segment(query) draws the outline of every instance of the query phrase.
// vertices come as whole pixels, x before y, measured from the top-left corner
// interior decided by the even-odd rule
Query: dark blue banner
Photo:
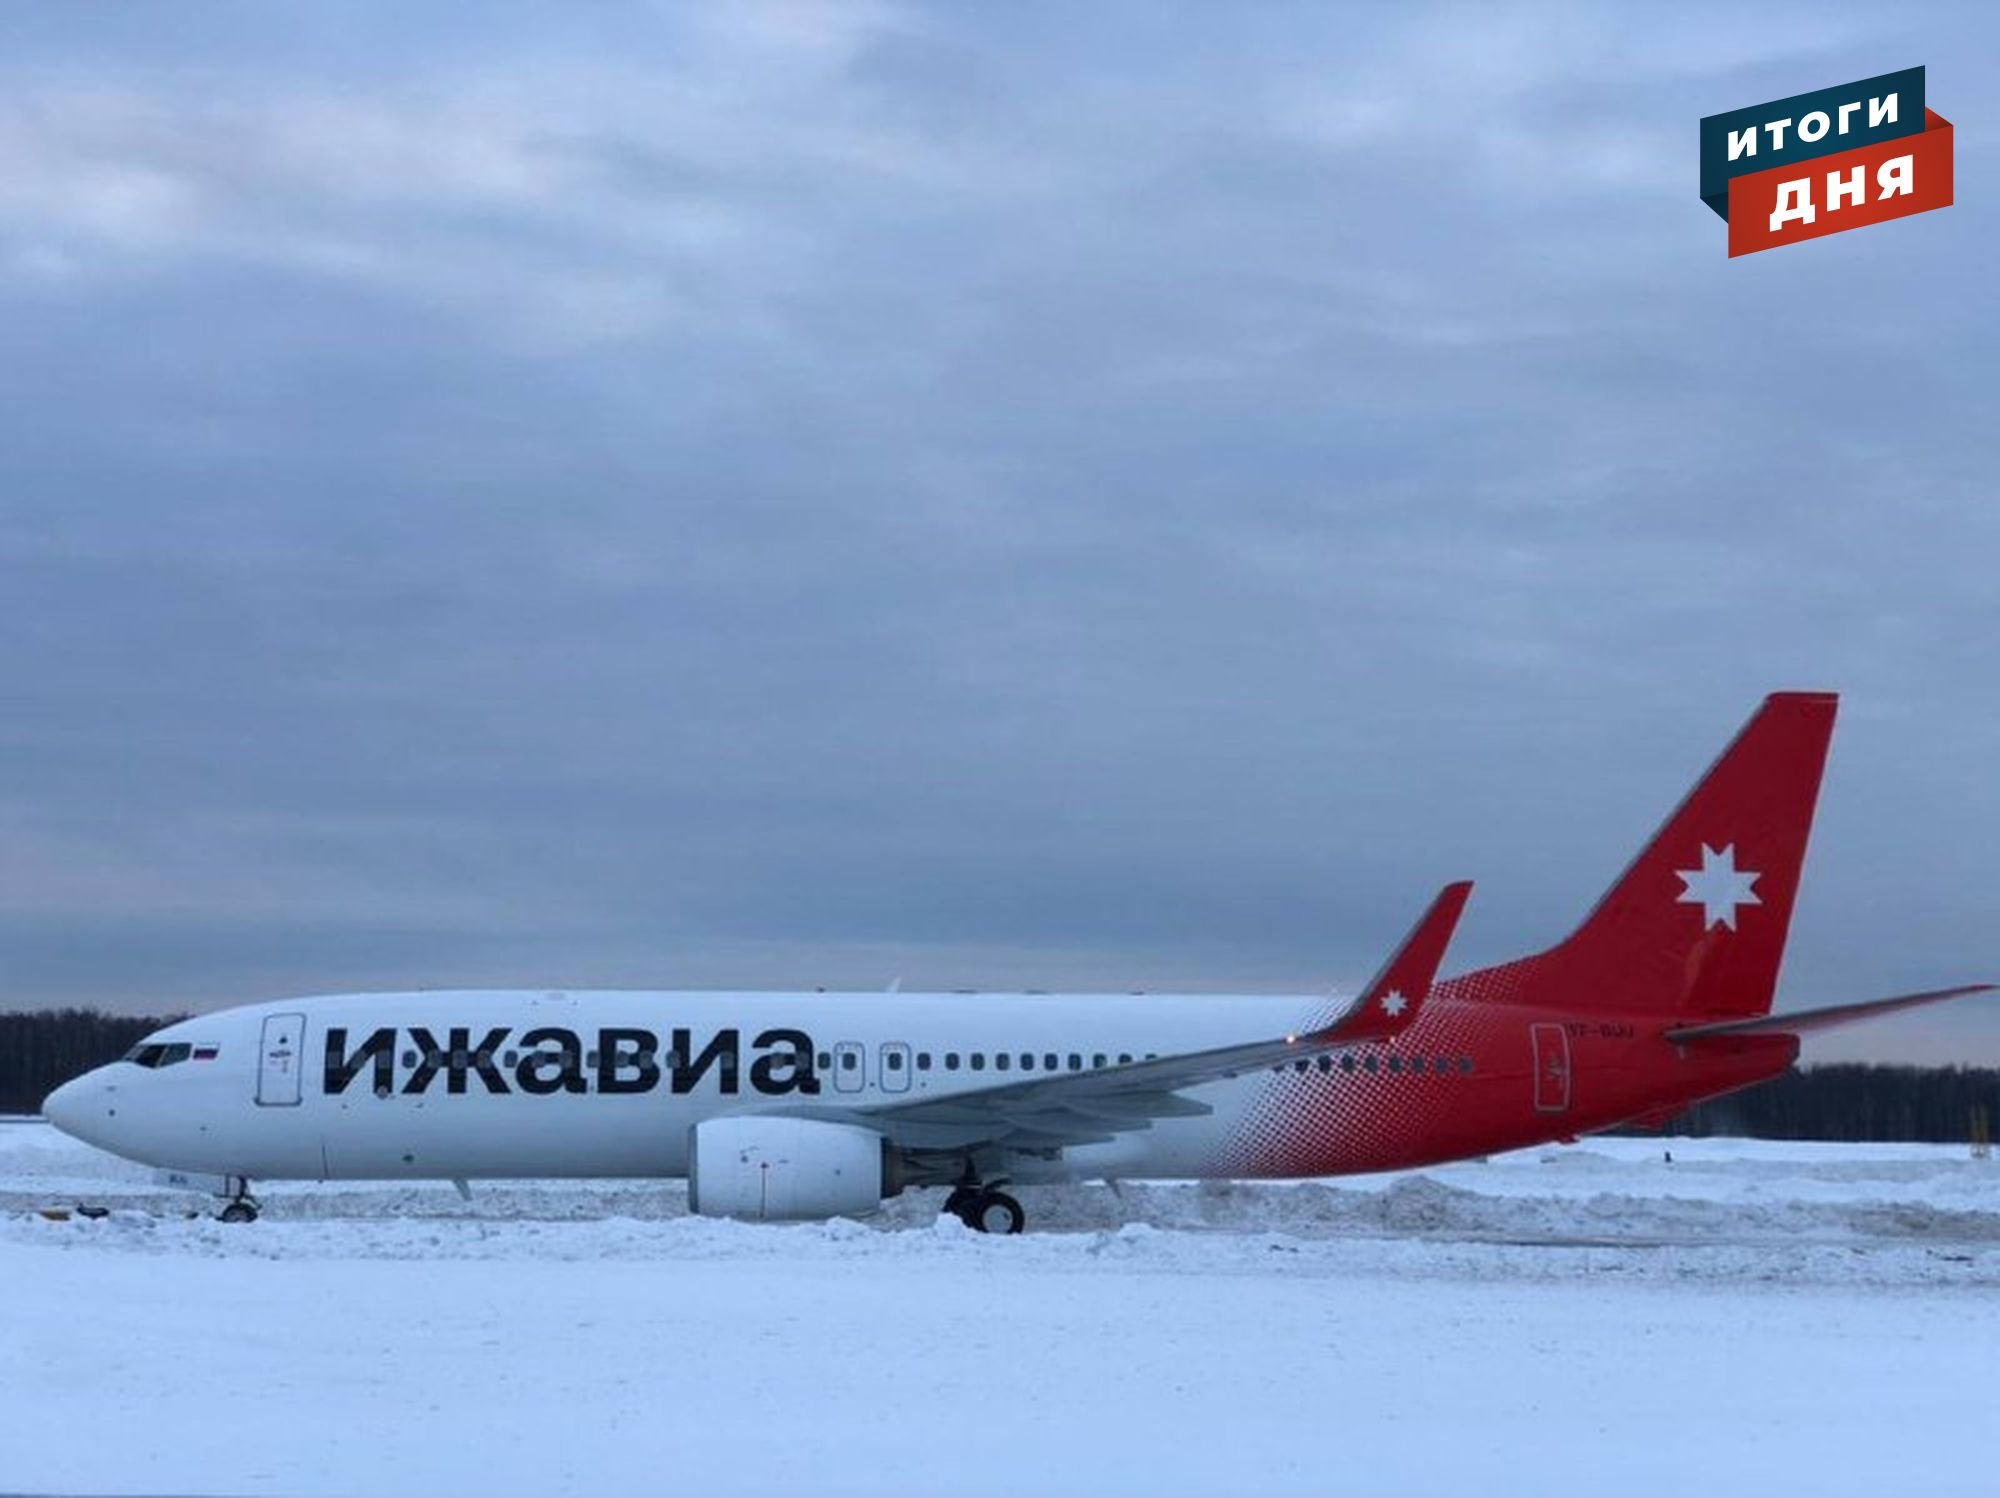
[[[1728,219],[1728,181],[1734,177],[1922,132],[1925,127],[1925,69],[1920,66],[1702,118],[1701,123],[1701,196],[1723,219]]]

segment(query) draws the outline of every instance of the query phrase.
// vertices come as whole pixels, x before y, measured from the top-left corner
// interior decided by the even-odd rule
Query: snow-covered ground
[[[185,1213],[208,1204],[154,1189],[147,1174],[32,1124],[0,1126],[0,1491],[233,1493],[686,1492],[1601,1493],[1994,1494],[2000,1461],[1988,1435],[2000,1358],[2000,1165],[1945,1148],[1604,1140],[1405,1175],[1294,1185],[1164,1185],[1024,1190],[1030,1234],[986,1239],[935,1218],[937,1193],[913,1193],[870,1222],[763,1228],[689,1218],[677,1186],[543,1183],[483,1189],[271,1186],[260,1224],[231,1228]],[[104,1220],[46,1221],[35,1209],[84,1201],[112,1208]]]

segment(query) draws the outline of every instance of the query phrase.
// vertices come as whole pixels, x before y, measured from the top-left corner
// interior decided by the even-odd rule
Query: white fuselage
[[[345,995],[263,1003],[191,1019],[158,1031],[148,1042],[188,1048],[189,1057],[154,1069],[127,1061],[99,1068],[51,1094],[46,1110],[67,1131],[126,1157],[172,1170],[262,1179],[438,1179],[685,1176],[691,1126],[730,1113],[856,1109],[1226,1044],[1303,1027],[1338,1006],[1314,997],[1057,994],[460,991]],[[1199,1175],[1258,1093],[1278,1080],[1263,1072],[1197,1089],[1211,1115],[1168,1119],[1016,1169],[1018,1179],[1142,1178]]]

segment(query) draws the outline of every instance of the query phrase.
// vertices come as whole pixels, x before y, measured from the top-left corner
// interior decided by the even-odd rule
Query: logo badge
[[[1925,106],[1925,68],[1915,67],[1701,119],[1701,199],[1728,222],[1728,255],[1733,257],[1948,206],[1953,202],[1953,136],[1951,124]]]
[[[1674,871],[1685,887],[1677,897],[1677,903],[1703,906],[1704,932],[1720,925],[1735,931],[1738,906],[1755,906],[1763,903],[1752,887],[1761,875],[1755,871],[1738,869],[1735,859],[1735,846],[1732,842],[1718,851],[1704,843],[1701,848],[1701,868]]]

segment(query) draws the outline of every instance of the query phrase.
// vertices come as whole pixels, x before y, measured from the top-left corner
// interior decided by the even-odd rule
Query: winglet
[[[1312,1038],[1315,1044],[1342,1044],[1367,1040],[1387,1040],[1412,1025],[1429,992],[1472,887],[1470,880],[1445,886],[1388,961],[1335,1023]]]

